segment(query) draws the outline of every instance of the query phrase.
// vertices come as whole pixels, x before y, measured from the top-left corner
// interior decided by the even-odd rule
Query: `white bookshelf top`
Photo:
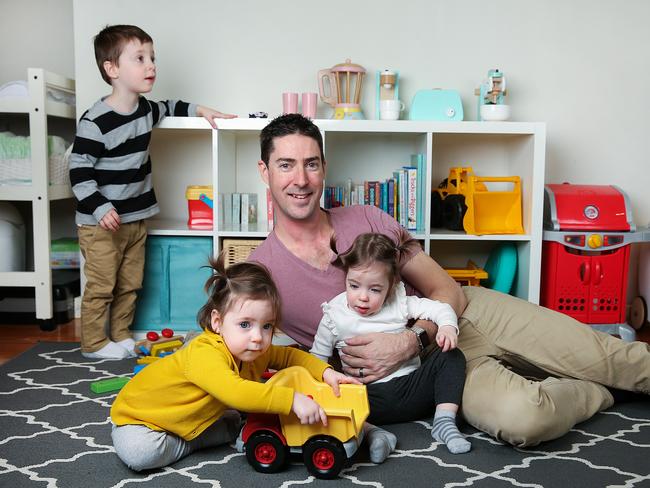
[[[349,120],[315,119],[314,123],[322,130],[332,132],[384,132],[425,133],[429,132],[444,133],[477,134],[533,134],[545,128],[545,124],[540,122],[478,122],[474,121],[458,122],[419,121],[402,120],[394,121],[372,120]],[[218,129],[233,131],[261,131],[272,119],[256,119],[243,118],[217,120]],[[198,118],[168,117],[161,123],[160,128],[210,128],[208,122]]]

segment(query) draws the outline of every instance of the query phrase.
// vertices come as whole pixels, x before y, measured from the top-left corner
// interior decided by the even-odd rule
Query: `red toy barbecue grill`
[[[616,186],[586,185],[550,184],[545,186],[544,227],[542,262],[541,305],[571,316],[586,324],[618,324],[614,326],[598,327],[607,332],[619,334],[626,340],[634,340],[634,330],[626,324],[626,295],[630,250],[629,244],[640,240],[642,233],[637,233],[627,195]]]

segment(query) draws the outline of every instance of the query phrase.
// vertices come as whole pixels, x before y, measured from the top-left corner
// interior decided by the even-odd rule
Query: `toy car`
[[[318,424],[303,425],[295,415],[248,414],[246,423],[241,434],[247,460],[254,469],[263,473],[274,473],[283,469],[290,453],[302,453],[304,462],[309,472],[318,478],[325,479],[336,478],[351,456],[356,452],[363,438],[363,424],[369,413],[369,407],[365,385],[340,384],[340,397],[335,397],[330,386],[325,383],[316,381],[304,367],[294,366],[277,372],[269,381],[277,385],[290,386],[314,399],[326,412],[328,419],[328,427]]]
[[[523,234],[522,211],[521,181],[518,176],[506,177],[479,177],[474,174],[471,167],[451,167],[448,178],[444,179],[437,188],[432,191],[431,206],[431,227],[442,227],[452,230],[464,230],[469,234],[479,235],[486,234]],[[496,190],[488,191],[487,182],[511,186],[512,190]]]

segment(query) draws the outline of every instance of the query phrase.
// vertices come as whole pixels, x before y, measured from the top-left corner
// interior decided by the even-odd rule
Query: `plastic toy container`
[[[211,237],[167,236],[149,236],[146,243],[143,287],[138,293],[135,316],[132,329],[140,331],[158,330],[167,327],[182,331],[197,329],[196,314],[207,298],[202,288],[212,271],[207,266],[209,257],[213,252],[213,241]]]
[[[203,230],[211,230],[213,227],[213,188],[210,184],[205,186],[188,186],[186,190],[186,198],[188,202],[188,227],[192,229]]]

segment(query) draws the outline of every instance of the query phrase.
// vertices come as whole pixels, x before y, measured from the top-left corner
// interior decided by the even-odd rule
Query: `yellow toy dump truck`
[[[362,440],[362,426],[369,413],[369,405],[365,385],[340,384],[340,397],[335,397],[329,385],[315,380],[304,367],[294,366],[275,373],[268,382],[278,385],[289,386],[300,392],[313,398],[326,412],[328,419],[327,428],[320,423],[303,426],[293,412],[288,415],[248,414],[242,433],[242,438],[247,460],[254,469],[263,473],[273,473],[283,469],[290,453],[301,453],[307,469],[317,478],[326,479],[336,478],[349,459],[357,450]]]
[[[472,167],[451,167],[448,178],[441,182],[437,189],[433,189],[431,203],[431,227],[441,227],[453,230],[464,230],[469,234],[477,235],[488,234],[523,234],[522,211],[521,181],[518,176],[502,177],[479,177],[474,175]],[[489,191],[486,183],[497,183],[512,186],[512,190],[494,191]]]

